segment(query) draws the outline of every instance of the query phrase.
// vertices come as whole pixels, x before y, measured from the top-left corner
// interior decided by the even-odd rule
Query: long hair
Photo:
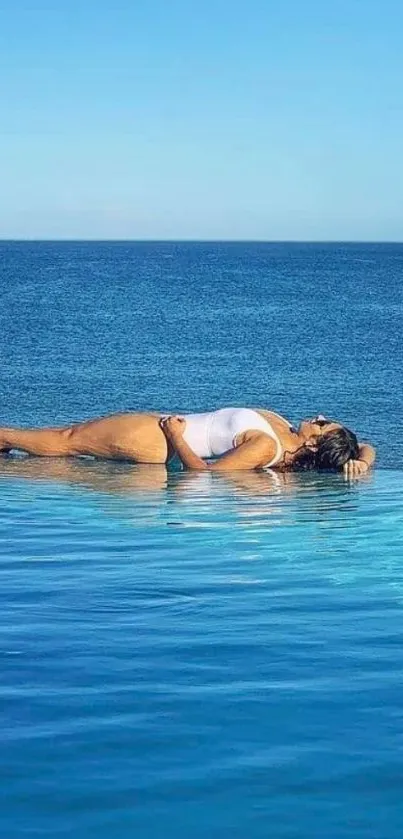
[[[346,427],[342,427],[324,434],[319,437],[316,449],[312,449],[306,446],[301,447],[296,453],[291,463],[288,468],[295,471],[318,470],[337,471],[341,471],[349,459],[359,459],[359,447],[356,435]]]

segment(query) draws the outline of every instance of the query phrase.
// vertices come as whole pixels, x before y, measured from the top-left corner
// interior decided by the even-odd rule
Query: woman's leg
[[[59,428],[26,429],[18,428],[0,428],[0,453],[16,449],[38,456],[61,457],[87,455],[110,459],[125,459],[133,462],[166,463],[168,449],[166,439],[159,425],[159,415],[125,413],[113,415]]]
[[[60,428],[27,429],[17,428],[0,428],[0,452],[7,452],[13,449],[17,449],[33,455],[44,456],[68,456],[71,454],[70,447],[70,440],[72,432],[72,427],[64,427]]]

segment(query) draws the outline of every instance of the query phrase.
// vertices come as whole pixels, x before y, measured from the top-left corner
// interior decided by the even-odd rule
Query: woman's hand
[[[169,440],[173,440],[182,437],[185,431],[186,425],[186,421],[184,418],[177,416],[169,416],[171,417],[163,418],[160,422],[161,428],[162,428],[166,436]]]
[[[367,472],[369,468],[369,464],[365,461],[360,459],[349,459],[343,468],[343,472],[346,477],[351,478],[357,478],[361,476]]]

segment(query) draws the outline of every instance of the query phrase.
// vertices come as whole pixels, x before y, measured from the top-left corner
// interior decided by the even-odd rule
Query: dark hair
[[[305,447],[301,448],[297,453],[291,465],[291,469],[296,470],[323,470],[340,471],[349,459],[359,459],[359,447],[357,438],[355,434],[345,427],[342,427],[323,434],[318,439],[318,444],[315,450]]]

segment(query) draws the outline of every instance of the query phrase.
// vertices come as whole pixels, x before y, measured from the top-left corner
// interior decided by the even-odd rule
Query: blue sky
[[[116,4],[102,0],[4,0],[0,8],[0,238],[308,239],[403,240],[403,6],[400,2],[289,0],[274,2],[206,0],[201,3],[157,0],[117,0]]]

